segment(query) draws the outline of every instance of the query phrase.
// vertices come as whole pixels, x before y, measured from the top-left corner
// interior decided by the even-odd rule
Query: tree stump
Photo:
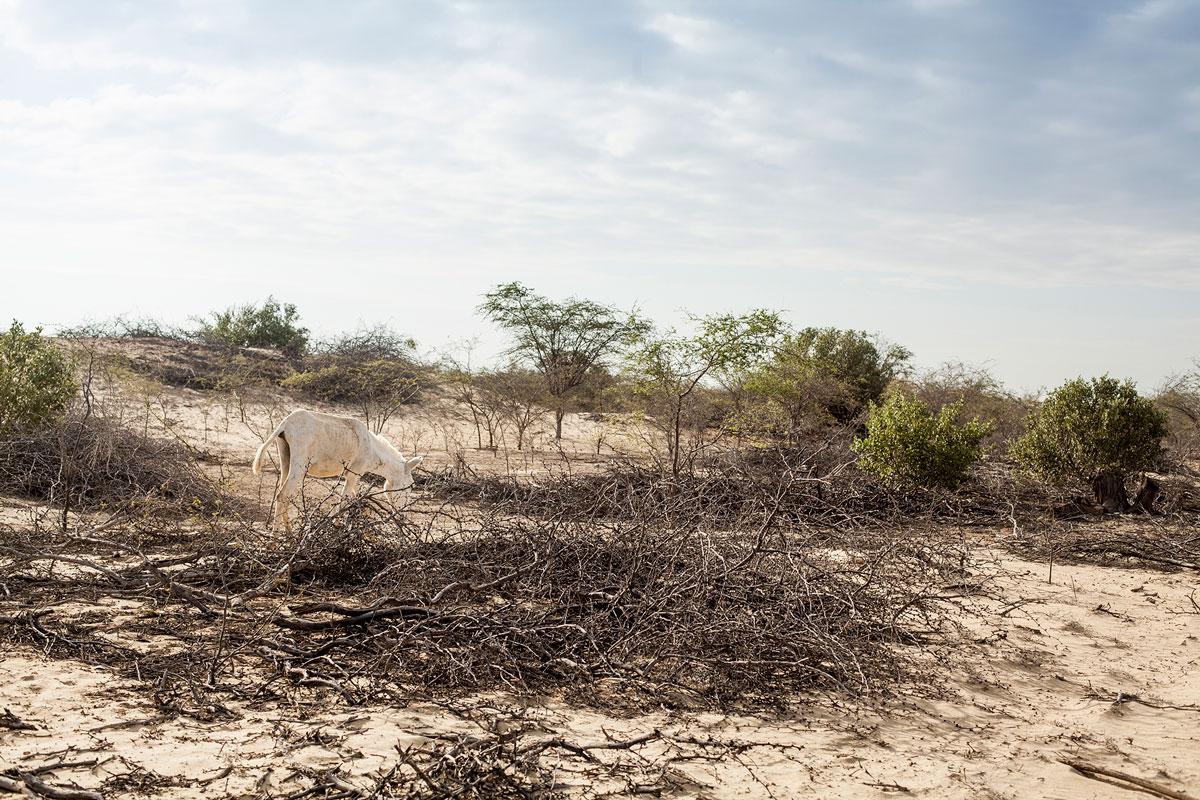
[[[1070,502],[1051,508],[1051,515],[1063,519],[1076,519],[1086,515],[1094,515],[1101,516],[1114,513],[1139,512],[1153,514],[1152,505],[1161,494],[1161,486],[1151,478],[1143,474],[1135,500],[1130,505],[1123,479],[1104,470],[1100,470],[1090,481],[1095,501],[1082,497],[1072,497]]]
[[[1147,514],[1153,514],[1152,506],[1154,502],[1161,494],[1161,487],[1156,481],[1148,476],[1143,474],[1141,482],[1132,509],[1143,512]]]
[[[1105,513],[1123,513],[1129,510],[1130,506],[1122,477],[1114,475],[1106,470],[1099,470],[1090,482],[1096,504],[1102,507]]]

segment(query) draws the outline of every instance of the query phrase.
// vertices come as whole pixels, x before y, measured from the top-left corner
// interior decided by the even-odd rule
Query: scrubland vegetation
[[[15,323],[0,345],[0,492],[34,503],[27,524],[0,523],[0,564],[5,574],[0,637],[55,658],[79,659],[146,682],[162,715],[232,718],[231,706],[307,703],[360,707],[431,698],[479,724],[477,731],[398,750],[394,768],[368,792],[331,772],[307,774],[288,796],[543,797],[558,794],[549,754],[589,765],[598,751],[634,751],[649,739],[584,744],[547,736],[517,707],[475,704],[479,692],[555,697],[582,708],[759,710],[787,706],[815,693],[867,696],[936,691],[963,635],[954,615],[989,590],[979,552],[1007,549],[1032,558],[1195,570],[1200,564],[1196,459],[1200,445],[1200,371],[1173,377],[1151,397],[1109,376],[1070,381],[1041,398],[1013,396],[984,369],[954,363],[919,375],[908,350],[863,331],[793,327],[772,311],[698,317],[666,331],[635,313],[580,299],[552,301],[515,282],[485,295],[478,312],[512,337],[504,364],[475,365],[468,350],[423,358],[415,341],[381,326],[314,341],[294,306],[271,299],[202,316],[195,331],[127,319],[81,327],[48,339]],[[265,531],[268,498],[246,487],[250,451],[234,457],[210,447],[207,411],[201,437],[182,435],[172,420],[170,392],[193,389],[260,440],[289,409],[311,404],[353,415],[385,434],[420,408],[460,426],[428,424],[400,447],[442,451],[418,476],[418,501],[407,514],[389,513],[371,492],[343,504],[321,489],[305,495],[303,523],[287,534]],[[53,624],[53,607],[78,598],[147,598],[170,623],[174,644],[143,650],[109,641],[104,625]],[[1142,473],[1160,492],[1129,505],[1134,523],[1110,529],[1097,475],[1132,489]],[[603,768],[658,793],[680,788],[670,772],[618,759]],[[667,743],[690,759],[729,755],[698,739]],[[153,640],[160,623],[132,618],[121,630]],[[564,433],[570,418],[589,421],[586,438]]]

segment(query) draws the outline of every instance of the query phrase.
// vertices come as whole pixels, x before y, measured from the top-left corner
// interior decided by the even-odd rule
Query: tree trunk
[[[683,399],[681,396],[674,410],[674,421],[671,441],[672,471],[672,477],[677,482],[679,477],[680,469],[681,423]]]
[[[1143,475],[1136,498],[1133,504],[1133,510],[1141,511],[1150,514],[1154,513],[1152,509],[1153,503],[1161,495],[1161,488],[1159,484],[1150,477]]]
[[[565,412],[564,406],[561,403],[555,407],[555,424],[556,422],[555,436],[556,440],[562,440],[562,423]]]
[[[1085,514],[1102,515],[1114,513],[1141,512],[1152,514],[1152,504],[1160,496],[1161,488],[1157,482],[1144,474],[1134,504],[1129,503],[1123,479],[1104,470],[1099,470],[1091,480],[1094,502],[1082,497],[1073,498],[1069,503],[1054,507],[1051,511],[1052,515],[1061,518],[1077,518]]]
[[[1096,504],[1102,507],[1105,513],[1123,513],[1129,510],[1130,506],[1122,477],[1114,475],[1105,470],[1099,470],[1090,482]]]

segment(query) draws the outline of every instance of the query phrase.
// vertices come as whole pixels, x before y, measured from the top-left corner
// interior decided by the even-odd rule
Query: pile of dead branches
[[[1005,546],[1022,557],[1037,560],[1096,564],[1110,566],[1127,566],[1134,565],[1175,571],[1182,569],[1200,570],[1200,521],[1195,514],[1152,518],[1112,518],[1081,523],[1058,523],[1039,530],[1020,530],[1002,540]]]
[[[76,412],[57,424],[44,429],[12,434],[0,441],[0,492],[18,495],[77,510],[109,508],[132,502],[142,503],[153,500],[160,508],[182,513],[229,511],[235,503],[197,465],[197,454],[176,441],[152,436],[100,417]]]
[[[958,492],[916,489],[896,490],[858,469],[846,435],[812,445],[731,450],[704,461],[694,473],[673,478],[647,464],[615,460],[599,471],[563,472],[533,479],[475,473],[461,466],[419,475],[417,486],[422,495],[455,504],[478,503],[532,516],[580,521],[608,521],[633,518],[667,508],[673,525],[730,527],[752,514],[770,498],[781,481],[788,482],[786,495],[770,500],[778,503],[778,516],[788,522],[837,534],[848,529],[867,530],[895,527],[905,523],[952,520],[956,526],[1010,527],[1014,513],[1023,520],[1044,516],[1050,495],[1014,478],[1004,466],[990,464],[978,470],[977,479]]]
[[[248,526],[193,535],[185,552],[167,548],[145,519],[113,520],[109,529],[5,545],[0,560],[13,601],[28,603],[7,616],[7,633],[51,652],[86,653],[131,675],[166,671],[197,686],[217,686],[248,665],[266,669],[262,691],[316,690],[351,703],[392,698],[410,692],[453,693],[498,688],[520,691],[565,690],[590,703],[618,694],[637,702],[717,705],[771,702],[788,693],[815,689],[878,692],[918,676],[905,652],[949,633],[944,604],[977,582],[965,569],[966,554],[958,543],[913,535],[896,527],[834,534],[781,513],[795,481],[783,474],[772,488],[718,525],[681,524],[696,498],[669,494],[632,508],[623,520],[575,519],[573,512],[531,516],[504,506],[408,512],[408,517],[388,516],[371,495],[343,505],[316,506],[290,534],[267,534]],[[194,616],[172,630],[194,630],[195,644],[147,659],[105,645],[106,627],[57,631],[42,608],[48,597],[106,594],[143,597]],[[200,634],[220,622],[220,633]]]
[[[281,669],[299,668],[358,698],[380,690],[377,681],[439,690],[501,687],[526,691],[558,686],[595,692],[603,681],[660,697],[684,694],[712,703],[810,688],[839,688],[854,692],[883,690],[910,674],[896,648],[942,634],[939,604],[949,584],[962,585],[961,552],[899,536],[845,543],[848,549],[831,551],[826,537],[818,548],[798,534],[775,530],[768,511],[757,529],[736,534],[621,525],[601,529],[569,523],[547,525],[519,520],[477,536],[419,545],[375,582],[389,592],[370,603],[311,601],[294,603],[271,618],[285,632],[262,643]],[[330,657],[340,665],[336,674],[327,671]]]

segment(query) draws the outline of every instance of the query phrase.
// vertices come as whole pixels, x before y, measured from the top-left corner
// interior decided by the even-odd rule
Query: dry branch
[[[1123,781],[1153,793],[1176,800],[1197,800],[1194,796],[1178,791],[1130,774],[1094,765],[1073,758],[1059,757],[1058,761],[1078,771],[1088,777],[1099,775]]]

